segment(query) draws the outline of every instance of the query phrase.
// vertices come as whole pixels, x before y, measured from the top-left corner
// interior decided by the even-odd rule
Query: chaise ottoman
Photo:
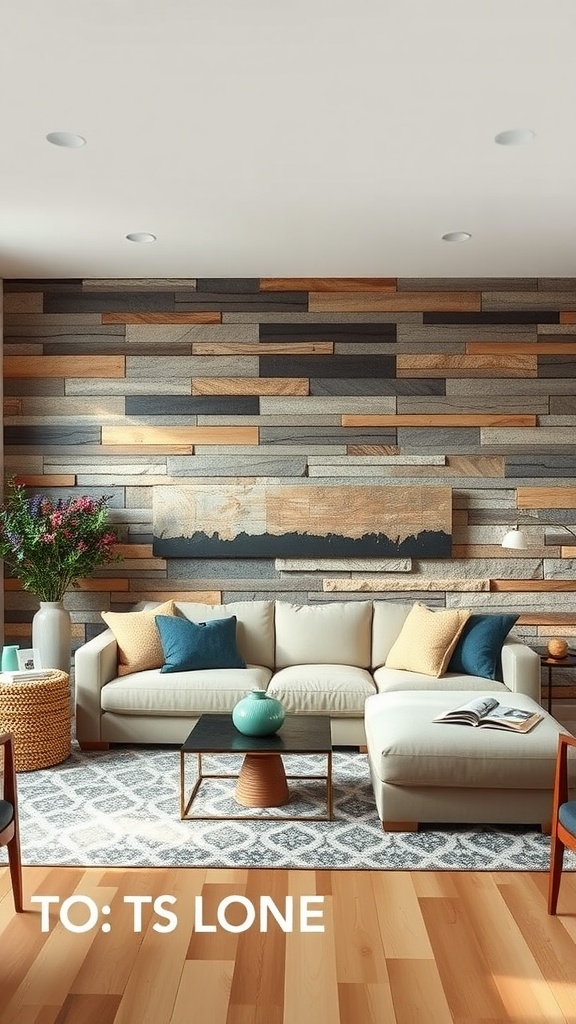
[[[508,706],[540,712],[544,717],[530,732],[523,734],[500,730],[433,722],[434,718],[469,701],[474,695],[467,691],[411,691],[382,693],[368,697],[365,706],[365,726],[372,783],[379,815],[385,830],[415,830],[420,822],[454,823],[539,824],[544,831],[549,831],[552,813],[552,793],[559,733],[568,732],[528,696],[514,692],[502,699],[502,691],[487,692]],[[569,784],[576,790],[576,764],[572,764]]]

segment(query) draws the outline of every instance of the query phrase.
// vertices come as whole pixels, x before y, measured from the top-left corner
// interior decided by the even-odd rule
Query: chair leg
[[[10,872],[14,906],[17,913],[22,913],[24,909],[23,904],[23,888],[22,879],[21,856],[18,830],[14,836],[7,845]]]
[[[564,851],[565,847],[558,837],[556,833],[553,834],[551,846],[549,883],[548,906],[548,913],[553,915],[556,914],[556,910],[563,863]]]

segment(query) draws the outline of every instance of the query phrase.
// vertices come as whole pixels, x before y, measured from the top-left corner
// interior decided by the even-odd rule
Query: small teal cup
[[[8,645],[3,647],[0,665],[1,670],[4,672],[8,672],[17,671],[19,667],[17,652],[19,648],[19,645]]]

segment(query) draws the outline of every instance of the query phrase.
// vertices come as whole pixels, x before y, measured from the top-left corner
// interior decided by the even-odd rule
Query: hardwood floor
[[[25,868],[24,880],[27,914],[13,914],[7,869],[0,869],[0,1024],[449,1024],[576,1022],[576,874],[563,875],[557,918],[546,914],[546,873],[382,872],[251,870]],[[326,927],[324,932],[302,932],[296,911],[293,932],[284,932],[270,915],[267,932],[259,931],[260,896],[270,896],[275,906],[286,912],[286,897],[294,897],[295,912],[301,896],[325,897],[309,909],[323,912],[323,918],[309,917],[308,923]],[[44,932],[40,904],[30,905],[31,895],[84,899],[62,907],[62,920],[52,904]],[[143,904],[141,927],[131,896],[175,896],[175,904]],[[87,931],[69,931],[88,922],[92,900],[95,908],[110,907],[109,915],[100,913]],[[252,905],[257,919],[247,931],[228,931],[246,921]],[[174,929],[162,932],[153,926],[170,926],[167,909],[177,915]],[[195,897],[201,897],[202,914],[195,919]]]

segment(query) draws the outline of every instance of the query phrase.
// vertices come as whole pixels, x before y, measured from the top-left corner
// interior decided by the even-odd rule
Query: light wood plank
[[[102,428],[102,442],[104,446],[121,444],[144,445],[154,444],[159,445],[164,441],[169,445],[177,443],[224,445],[258,445],[259,428],[255,426],[148,426],[104,426]]]
[[[326,292],[388,291],[395,292],[397,283],[395,278],[261,278],[259,287],[261,291],[303,291]]]
[[[374,426],[407,427],[460,427],[483,426],[501,426],[536,427],[537,419],[536,415],[496,414],[388,414],[357,415],[343,414],[340,419],[343,427],[370,427]]]
[[[503,356],[491,355],[468,355],[428,354],[424,355],[398,354],[397,359],[397,378],[423,377],[470,378],[498,377],[529,378],[537,376],[537,356],[515,355]]]
[[[387,959],[433,959],[433,953],[423,919],[410,872],[372,872],[372,882],[383,948]]]
[[[19,479],[28,487],[40,488],[57,487],[74,487],[76,483],[76,479],[75,475],[69,474],[30,474],[24,473],[19,475]]]
[[[228,342],[192,342],[192,355],[265,355],[274,354],[278,355],[305,354],[334,354],[334,343],[329,341],[311,341],[307,342],[241,342],[234,343]]]
[[[551,487],[517,487],[517,508],[576,508],[576,487]]]
[[[436,963],[430,960],[396,959],[387,961],[387,967],[397,1024],[419,1024],[424,1021],[428,1024],[450,1024],[453,1020]]]
[[[555,341],[521,342],[466,342],[466,352],[470,354],[497,354],[502,353],[510,354],[517,353],[537,356],[547,354],[571,355],[576,354],[576,342],[562,341],[561,336]]]
[[[401,448],[396,445],[353,445],[346,445],[346,451],[348,455],[353,456],[376,455],[387,455],[392,456],[400,454]]]
[[[358,312],[415,311],[419,312],[438,311],[478,312],[481,308],[481,293],[472,291],[468,292],[388,292],[384,291],[376,292],[367,291],[361,292],[333,292],[311,291],[309,295],[309,312]]]
[[[576,591],[576,580],[570,580],[552,579],[548,580],[534,579],[492,579],[490,582],[490,590],[496,592],[528,592],[530,593],[541,592],[559,593],[566,592],[570,593]]]
[[[108,324],[220,324],[222,320],[221,313],[205,311],[184,311],[182,312],[112,312],[102,313],[102,324]]]
[[[72,378],[121,378],[125,376],[125,355],[76,355],[72,358],[67,355],[37,355],[33,356],[21,355],[16,356],[4,355],[4,378],[44,378],[49,377]]]
[[[167,589],[155,589],[153,581],[146,580],[144,584],[146,589],[138,590],[135,585],[137,581],[130,580],[130,591],[136,595],[138,601],[157,601],[161,603],[172,599],[176,601],[220,605],[222,601],[221,591],[213,590],[209,591],[177,590],[174,586],[170,589],[165,580],[159,585]],[[110,599],[114,601],[113,594]]]
[[[184,965],[173,1011],[170,1020],[170,1024],[190,1024],[194,1020],[211,1024],[227,1024],[227,1019],[234,964],[233,960],[215,959],[211,961],[201,961],[187,960]],[[193,1006],[193,1016],[190,1015]]]
[[[270,395],[307,396],[309,392],[309,378],[230,378],[212,377],[210,378],[193,378],[191,393],[195,395],[247,395],[262,396]]]
[[[323,933],[313,933],[301,934],[294,932],[286,935],[285,973],[284,989],[284,1024],[290,1022],[322,1024],[335,1024],[338,1020],[338,1003],[336,959],[334,946],[337,926],[333,916],[333,898],[325,898],[324,913],[325,936],[330,937],[327,943],[323,937]],[[304,871],[289,871],[288,891],[298,898],[305,895],[314,895],[314,872]]]

